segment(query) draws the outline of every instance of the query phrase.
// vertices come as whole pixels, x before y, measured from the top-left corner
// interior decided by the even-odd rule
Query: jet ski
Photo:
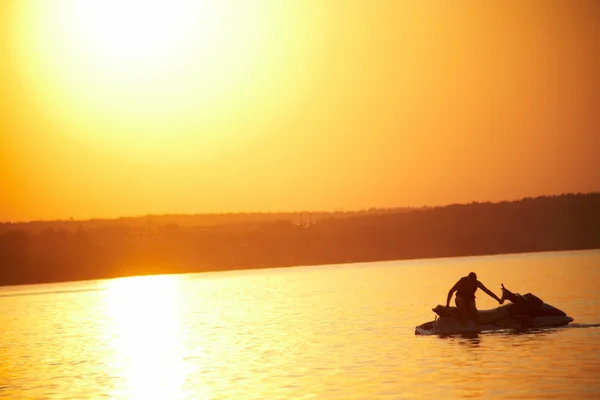
[[[438,305],[432,310],[437,314],[435,320],[421,324],[415,328],[415,335],[438,335],[469,334],[491,331],[506,330],[522,330],[551,327],[566,326],[574,320],[562,311],[546,303],[536,296],[530,293],[523,295],[511,292],[502,285],[502,301],[508,300],[510,302],[494,309],[484,310],[478,310],[479,316],[479,326],[470,320],[462,322],[457,308]]]

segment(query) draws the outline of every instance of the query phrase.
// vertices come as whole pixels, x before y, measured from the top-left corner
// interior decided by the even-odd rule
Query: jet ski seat
[[[498,320],[505,317],[509,315],[507,308],[508,304],[493,309],[483,310],[478,310],[479,316],[480,324],[488,324]],[[436,307],[432,309],[438,316],[443,317],[450,317],[458,319],[460,318],[460,314],[457,308],[453,306],[449,307],[445,307],[441,305],[437,305]]]

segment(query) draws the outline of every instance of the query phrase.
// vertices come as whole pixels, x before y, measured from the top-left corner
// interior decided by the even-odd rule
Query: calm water
[[[133,278],[87,282],[0,288],[0,398],[21,399],[291,399],[416,399],[464,398],[532,399],[555,398],[600,399],[600,251],[572,253],[554,253],[361,264]],[[531,292],[575,318],[574,327],[523,334],[485,334],[476,339],[414,336],[414,326],[434,318],[430,308],[444,302],[448,289],[467,272],[475,270],[485,285],[500,295],[500,283],[515,292]],[[478,308],[496,307],[494,301],[482,293],[478,295]]]

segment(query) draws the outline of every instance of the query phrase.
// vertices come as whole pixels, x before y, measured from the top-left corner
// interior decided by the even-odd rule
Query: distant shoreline
[[[127,276],[110,278],[101,278],[61,281],[42,282],[12,285],[0,285],[0,289],[13,288],[24,286],[46,285],[74,283],[81,283],[115,279],[131,278],[149,276],[176,275],[208,274],[213,273],[244,271],[251,271],[272,270],[296,268],[323,267],[348,266],[364,264],[372,264],[402,262],[438,261],[469,258],[483,258],[521,256],[530,257],[571,253],[574,255],[581,253],[589,253],[598,252],[600,256],[600,247],[598,248],[574,250],[557,250],[536,252],[514,253],[489,254],[483,255],[473,255],[450,257],[423,258],[415,259],[380,260],[327,264],[293,265],[256,268],[244,268],[220,270],[200,271],[196,272],[172,273],[151,274]],[[10,294],[0,294],[0,298],[11,296]],[[102,289],[85,289],[81,291],[93,291]]]
[[[54,222],[21,224],[0,224],[0,286],[105,279],[129,276],[185,273],[375,262],[414,260],[600,249],[600,193],[532,197],[512,202],[466,204],[414,210],[367,210],[363,212],[314,215],[280,214],[244,214],[245,218],[214,224],[200,223],[197,216],[180,216],[181,223],[159,219],[112,220],[105,223],[64,221],[65,225],[58,225]]]
[[[430,210],[477,205],[495,205],[528,201],[532,200],[576,196],[599,196],[600,192],[568,193],[549,195],[542,195],[511,200],[489,201],[477,201],[441,204],[433,206],[427,205],[417,206],[371,207],[359,209],[312,210],[304,209],[281,211],[244,211],[222,212],[192,213],[170,213],[129,215],[117,217],[95,217],[74,219],[70,218],[41,219],[14,221],[0,221],[0,234],[5,227],[50,226],[58,227],[71,226],[78,224],[111,224],[125,223],[130,224],[139,223],[146,226],[149,219],[162,224],[190,221],[183,225],[197,226],[203,225],[212,226],[230,223],[246,222],[264,220],[282,220],[290,219],[295,220],[308,219],[310,215],[318,219],[327,218],[338,218],[354,216],[393,214],[408,212],[426,211]]]

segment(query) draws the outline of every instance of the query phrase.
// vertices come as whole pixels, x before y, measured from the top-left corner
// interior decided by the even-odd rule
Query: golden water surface
[[[600,398],[600,294],[600,251],[391,262],[129,278],[112,280],[0,288],[0,399],[351,399],[528,398]],[[449,287],[469,272],[474,270],[485,285],[500,295],[500,283],[515,292],[531,292],[575,318],[573,327],[516,334],[507,332],[481,335],[476,338],[447,338],[414,336],[414,326],[434,318],[430,308],[444,302]],[[478,308],[490,308],[498,305],[483,293],[478,294]]]

